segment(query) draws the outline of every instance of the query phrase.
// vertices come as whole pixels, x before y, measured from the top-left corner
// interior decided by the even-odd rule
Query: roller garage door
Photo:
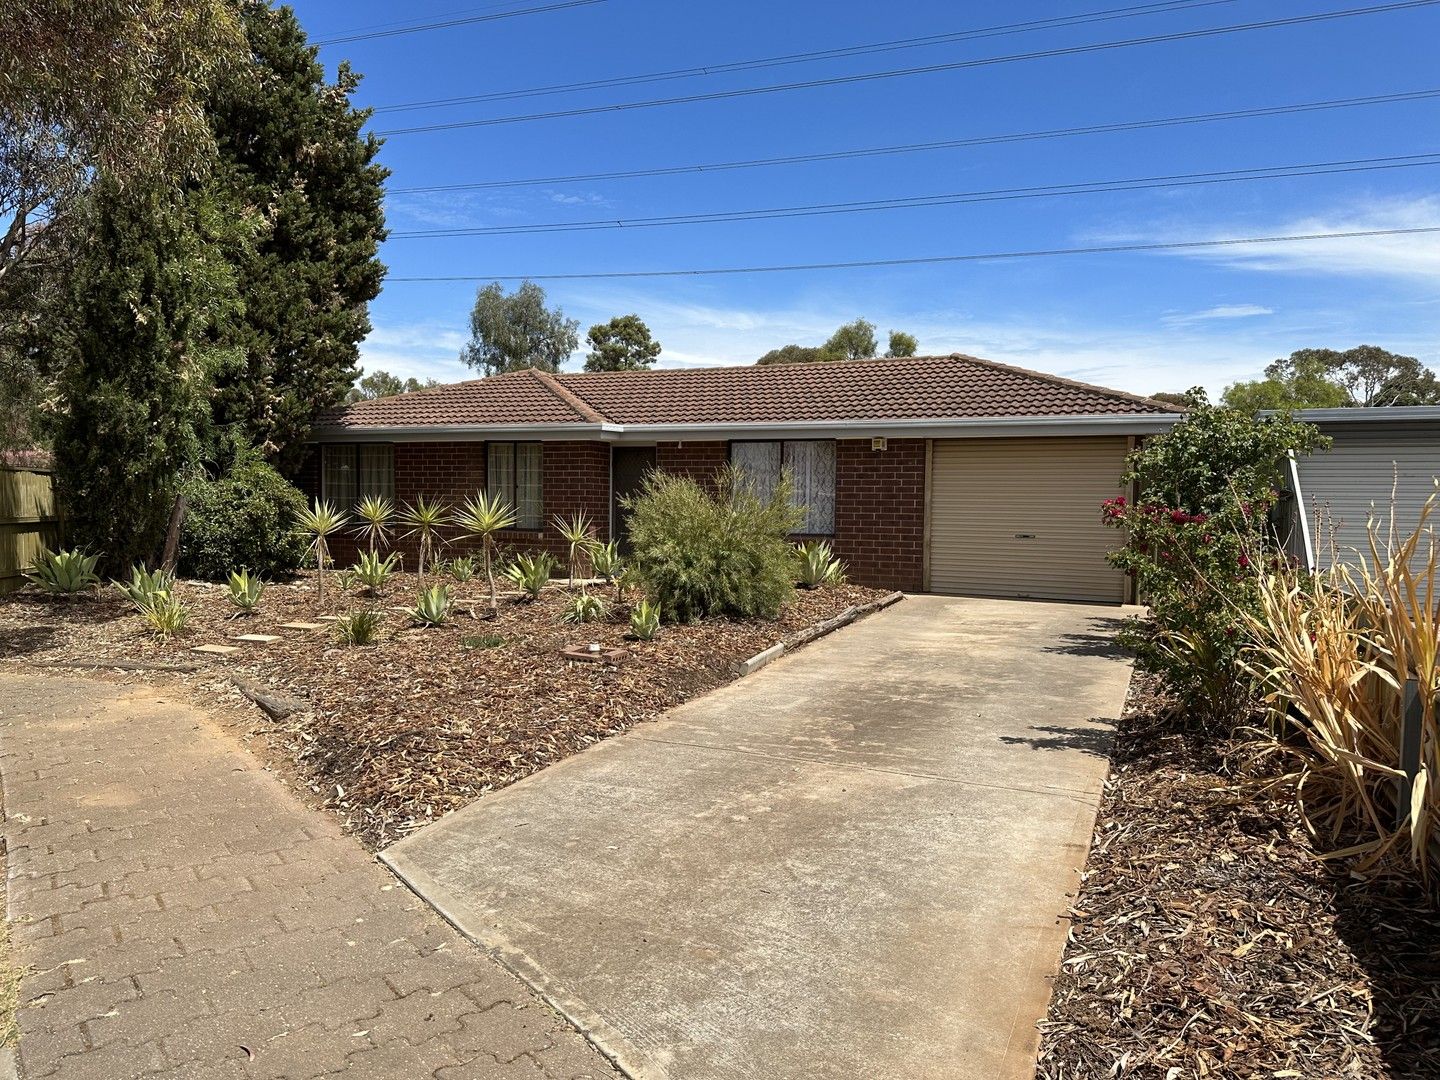
[[[1101,525],[1100,501],[1119,494],[1128,441],[1123,437],[1055,437],[1051,438],[938,440],[933,445],[930,512],[929,583],[933,592],[967,595],[1056,599],[1121,603],[1125,597],[1125,576],[1107,564],[1106,553],[1117,546],[1118,533]]]

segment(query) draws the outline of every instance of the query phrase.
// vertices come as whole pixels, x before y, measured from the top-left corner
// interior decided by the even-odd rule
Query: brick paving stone
[[[0,775],[4,788],[15,958],[22,969],[19,1058],[27,1080],[123,1080],[166,1076],[178,1080],[310,1080],[324,1076],[482,1080],[614,1078],[616,1074],[576,1031],[494,961],[470,946],[324,815],[308,809],[207,717],[159,688],[0,673]]]

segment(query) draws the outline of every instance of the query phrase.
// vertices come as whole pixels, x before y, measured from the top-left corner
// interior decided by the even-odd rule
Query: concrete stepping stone
[[[195,647],[189,651],[205,654],[220,655],[225,655],[239,651],[239,646],[212,644],[207,644]]]
[[[310,630],[324,629],[325,624],[321,622],[300,622],[292,622],[280,624],[280,628],[286,629],[311,631]]]
[[[268,644],[282,639],[277,635],[257,634],[247,634],[237,636],[234,640],[260,644]]]

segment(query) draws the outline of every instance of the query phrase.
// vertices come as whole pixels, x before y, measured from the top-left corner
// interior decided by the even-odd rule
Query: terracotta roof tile
[[[962,419],[1170,413],[1172,406],[1138,396],[959,354],[947,356],[788,365],[552,375],[536,372],[520,372],[351,405],[327,413],[319,425],[331,427],[597,423],[632,425],[877,421],[905,419]]]

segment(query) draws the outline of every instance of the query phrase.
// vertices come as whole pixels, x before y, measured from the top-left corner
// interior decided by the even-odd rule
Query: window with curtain
[[[387,444],[355,444],[327,445],[322,446],[321,496],[335,505],[339,510],[346,512],[362,498],[373,495],[390,499],[394,499],[394,476],[393,447]]]
[[[805,511],[805,519],[798,531],[804,533],[828,535],[834,533],[836,454],[836,443],[832,440],[735,442],[731,444],[731,462],[747,476],[760,498],[768,497],[778,484],[783,469],[791,478],[793,503]]]
[[[541,443],[501,443],[491,442],[486,446],[487,476],[487,490],[493,496],[503,497],[515,508],[517,529],[540,530],[542,523]]]

